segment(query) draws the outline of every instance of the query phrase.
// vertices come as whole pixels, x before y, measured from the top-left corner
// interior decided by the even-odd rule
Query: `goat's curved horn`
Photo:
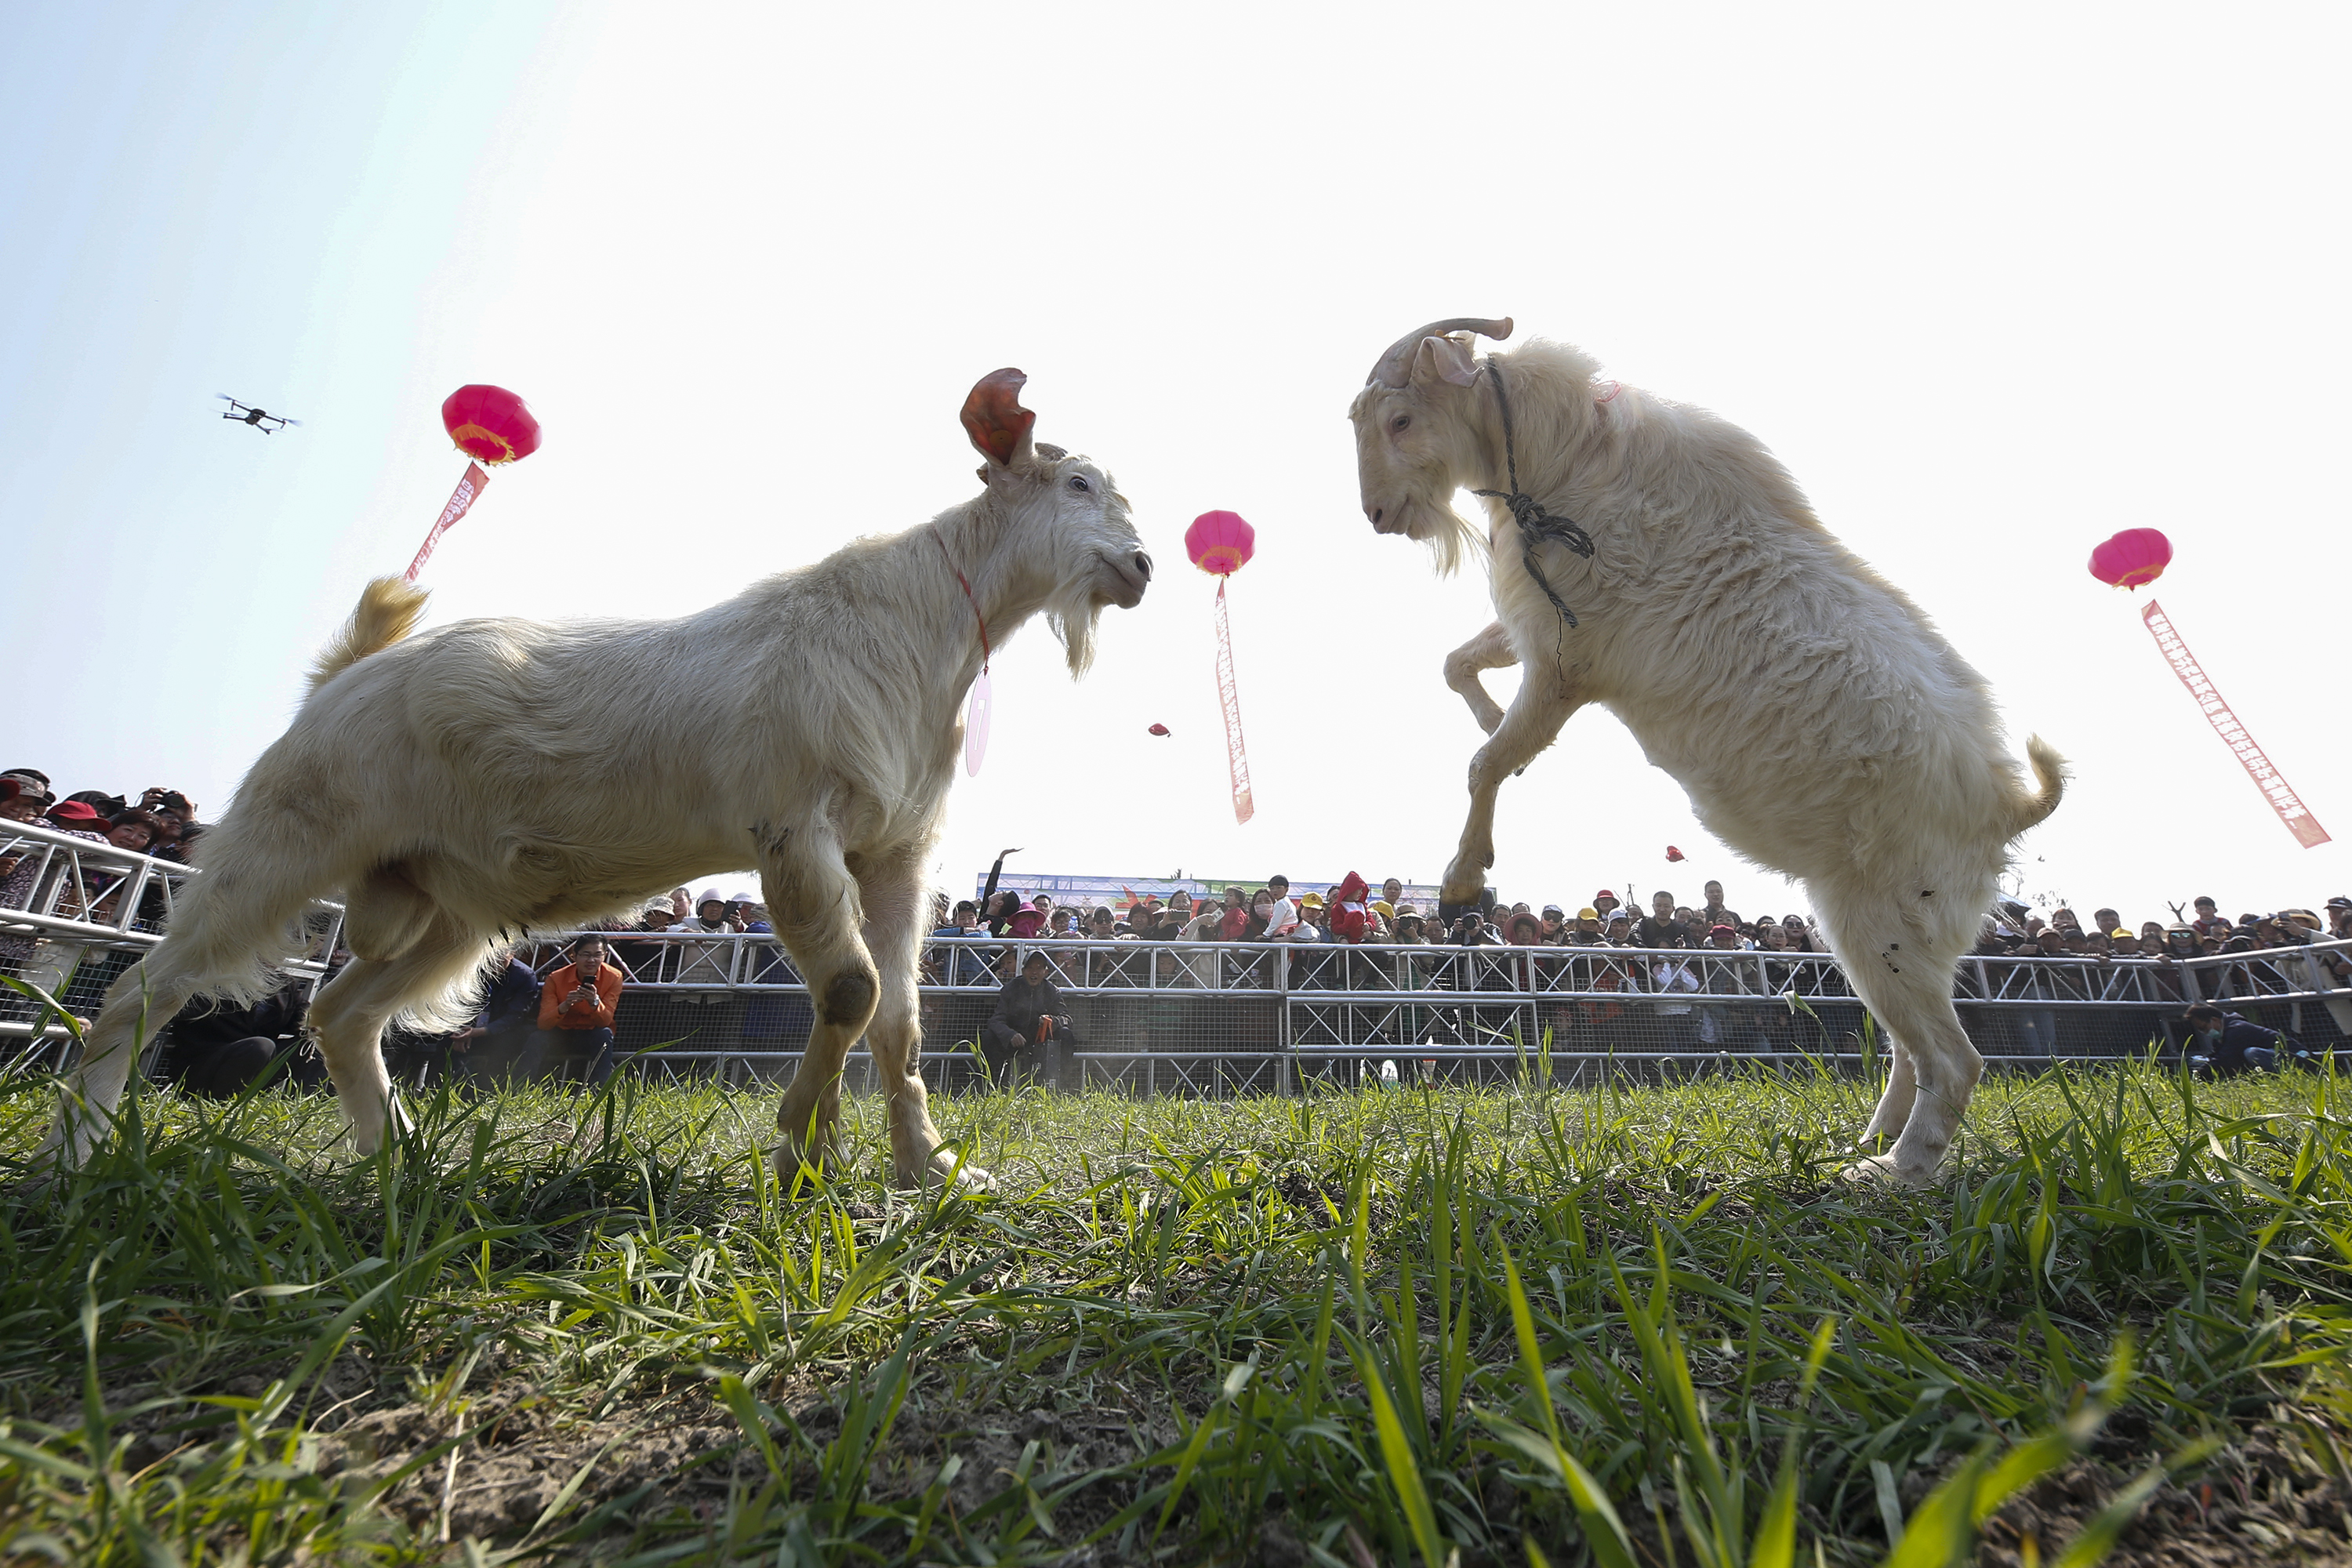
[[[1427,324],[1401,338],[1379,361],[1366,381],[1368,385],[1376,383],[1391,387],[1405,386],[1412,355],[1423,338],[1467,330],[1497,341],[1507,339],[1515,327],[1512,319],[1453,318]]]

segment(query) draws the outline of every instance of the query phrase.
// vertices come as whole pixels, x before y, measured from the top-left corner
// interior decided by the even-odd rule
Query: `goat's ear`
[[[1425,384],[1435,379],[1456,385],[1469,385],[1475,380],[1477,370],[1472,348],[1463,337],[1451,335],[1423,337],[1416,351],[1411,374],[1413,382]]]
[[[996,467],[1010,467],[1030,451],[1030,433],[1036,416],[1020,405],[1018,395],[1027,377],[1017,368],[1006,367],[989,374],[973,385],[960,416],[973,446]]]

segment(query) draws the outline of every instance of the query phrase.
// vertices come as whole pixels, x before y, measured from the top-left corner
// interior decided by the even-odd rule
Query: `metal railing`
[[[1851,1002],[1854,994],[1832,954],[1738,950],[1430,944],[1182,942],[992,937],[983,935],[924,938],[922,991],[928,994],[993,994],[1031,952],[1046,956],[1049,980],[1070,994],[1124,994],[1138,990],[1280,994],[1314,991],[1451,997],[1465,991],[1514,993],[1528,998],[1667,993]],[[2352,1000],[2352,986],[2336,985],[2315,960],[2327,952],[2352,959],[2352,937],[2295,946],[2190,957],[1964,957],[1957,969],[1954,996],[1960,1003],[2061,1006],[2123,1004],[2179,1006],[2217,996],[2265,1000]],[[779,938],[765,932],[575,931],[541,938],[542,971],[562,965],[561,947],[579,936],[599,936],[632,986],[661,991],[806,991]],[[1659,970],[1691,969],[1696,988]]]
[[[1518,1070],[1538,1058],[1547,1064],[1860,1060],[1873,1046],[1862,1006],[1832,956],[1765,951],[1011,939],[982,936],[927,938],[921,994],[928,1069],[936,1082],[954,1082],[1007,976],[1032,952],[1042,953],[1076,1023],[1062,1076],[1142,1089],[1291,1089],[1302,1076],[1380,1059],[1401,1059],[1439,1078]],[[2020,1063],[2115,1058],[2171,1037],[2180,1009],[2196,1001],[2220,1002],[2328,1049],[2351,1034],[2352,987],[2336,984],[2315,955],[2352,952],[2348,941],[2193,958],[1968,957],[1959,963],[1954,992],[1964,1023],[1988,1058]],[[804,984],[771,933],[601,933],[627,977],[616,1032],[625,1056],[776,1076],[799,1059],[814,1018]],[[542,971],[565,961],[550,946]]]
[[[86,1017],[95,1011],[106,985],[141,952],[159,943],[187,881],[200,874],[200,868],[33,824],[0,823],[0,863],[16,863],[0,885],[23,889],[16,902],[0,901],[0,974],[53,980],[46,986],[72,1014]],[[289,974],[309,976],[313,991],[330,972],[330,960],[341,934],[341,905],[320,901],[309,922],[304,957],[289,967]],[[0,1038],[27,1040],[35,1032],[39,1008],[9,992],[0,995]],[[40,1031],[52,1037],[67,1032],[52,1016]]]
[[[1549,1064],[1859,1058],[1872,1046],[1864,1010],[1833,957],[1768,951],[926,937],[921,986],[928,1074],[944,1087],[971,1075],[974,1044],[1005,979],[1034,951],[1045,954],[1076,1026],[1059,1067],[1081,1083],[1105,1081],[1148,1091],[1294,1087],[1301,1078],[1381,1060],[1419,1063],[1424,1077],[1515,1071],[1536,1057]],[[2172,1037],[2183,1006],[2213,1001],[2327,1049],[2352,1036],[2352,987],[2336,984],[2321,954],[2352,955],[2352,941],[2176,958],[1966,957],[1954,978],[1963,1022],[1989,1058],[2029,1062],[2105,1058]],[[571,933],[544,939],[535,960],[542,973],[564,962],[558,945],[572,934],[599,934],[627,977],[615,1026],[622,1055],[648,1066],[777,1075],[799,1059],[814,1020],[805,984],[772,933],[695,931]],[[0,829],[0,856],[24,855],[36,866],[25,908],[0,908],[0,936],[78,945],[89,954],[128,954],[162,940],[159,931],[194,868],[33,826]],[[127,960],[95,963],[86,955],[65,995],[70,1011],[86,1013]],[[340,931],[340,906],[318,905],[309,957],[293,967],[315,986]],[[26,1016],[0,1017],[0,1034],[27,1035]]]

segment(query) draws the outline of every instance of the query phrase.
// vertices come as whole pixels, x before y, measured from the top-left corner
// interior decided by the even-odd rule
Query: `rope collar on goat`
[[[1593,556],[1594,543],[1582,527],[1570,519],[1553,515],[1532,497],[1518,490],[1513,427],[1501,366],[1490,359],[1485,365],[1496,394],[1506,447],[1507,490],[1475,489],[1473,494],[1504,500],[1519,530],[1524,568],[1568,626],[1576,627],[1579,620],[1545,575],[1537,558],[1536,548],[1540,542],[1561,544],[1585,559]]]
[[[943,538],[935,531],[933,537],[974,612],[983,655],[982,674],[988,673],[991,654],[990,641],[983,616],[980,610],[968,581],[954,563]]]

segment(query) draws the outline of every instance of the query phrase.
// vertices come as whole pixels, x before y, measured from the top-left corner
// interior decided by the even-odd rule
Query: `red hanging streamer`
[[[2284,823],[2305,847],[2315,847],[2332,840],[2235,716],[2154,600],[2143,610],[2143,620],[2172,669]]]
[[[469,463],[465,474],[438,519],[428,533],[405,574],[405,581],[414,582],[432,553],[441,535],[464,516],[487,483],[488,476],[478,464]]]
[[[1246,824],[1254,815],[1255,808],[1242,727],[1233,661],[1224,580],[1221,575],[1216,604],[1217,627],[1217,678],[1228,747],[1232,796],[1237,824]]]

